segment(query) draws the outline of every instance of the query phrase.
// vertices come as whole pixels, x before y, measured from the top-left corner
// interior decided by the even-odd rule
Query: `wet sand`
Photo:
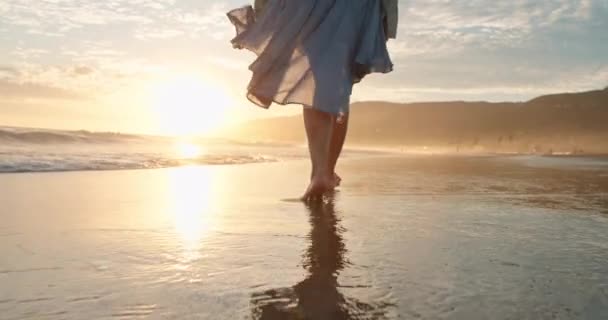
[[[608,312],[608,167],[602,159],[591,162],[540,158],[406,156],[400,157],[348,158],[340,168],[345,183],[335,195],[307,205],[282,200],[298,196],[304,189],[309,165],[303,161],[232,166],[205,166],[153,170],[16,174],[0,175],[0,319],[462,319],[604,319]]]

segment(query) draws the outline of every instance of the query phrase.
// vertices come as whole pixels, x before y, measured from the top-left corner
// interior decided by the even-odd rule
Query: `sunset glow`
[[[0,118],[2,125],[11,126],[175,135],[205,134],[228,122],[234,124],[269,116],[296,115],[301,109],[273,107],[269,112],[255,107],[246,99],[246,88],[251,76],[248,66],[255,60],[255,55],[234,50],[230,42],[236,32],[225,15],[229,10],[245,5],[247,1],[226,0],[194,1],[93,1],[89,0],[31,1],[0,1],[0,33],[2,38],[0,76]],[[593,90],[605,87],[608,76],[608,41],[604,41],[608,23],[608,3],[603,0],[579,1],[506,1],[499,6],[490,1],[434,1],[413,0],[403,1],[399,19],[402,23],[397,38],[387,44],[396,69],[387,77],[371,77],[354,89],[352,101],[381,101],[404,102],[435,101],[524,101],[549,93]]]
[[[230,106],[230,98],[223,88],[198,76],[186,75],[179,75],[160,80],[152,85],[149,90],[151,106],[161,132],[168,135],[185,136],[207,134],[220,127],[225,123],[227,110]]]
[[[194,159],[202,155],[203,151],[201,147],[191,143],[185,142],[180,142],[176,143],[175,148],[176,153],[180,158],[185,159]]]

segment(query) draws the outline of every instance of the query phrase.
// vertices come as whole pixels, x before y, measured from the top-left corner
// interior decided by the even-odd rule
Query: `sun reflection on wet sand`
[[[214,172],[208,167],[197,167],[193,166],[180,168],[172,171],[169,176],[168,191],[168,197],[170,197],[170,204],[168,213],[173,221],[176,235],[183,248],[183,254],[181,258],[182,263],[187,264],[201,258],[202,243],[209,233],[217,223],[217,218],[216,214],[218,210],[217,191],[219,180],[214,178]]]

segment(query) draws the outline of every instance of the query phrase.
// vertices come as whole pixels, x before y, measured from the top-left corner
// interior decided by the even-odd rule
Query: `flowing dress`
[[[241,49],[248,49],[256,54],[257,58],[249,67],[253,75],[248,87],[247,97],[254,103],[267,109],[273,102],[280,104],[299,104],[336,115],[348,112],[353,86],[370,73],[388,73],[394,68],[387,49],[382,1],[374,0],[270,0],[262,13],[257,15],[251,5],[229,11],[228,16],[236,28],[237,35],[232,41],[233,47]]]

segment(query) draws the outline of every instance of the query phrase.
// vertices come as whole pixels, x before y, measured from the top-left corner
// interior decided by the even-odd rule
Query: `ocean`
[[[288,145],[268,145],[261,143],[241,143],[219,139],[196,139],[186,140],[168,137],[82,131],[69,131],[4,127],[0,127],[0,173],[75,171],[145,169],[176,167],[190,165],[219,165],[257,163],[302,158],[306,156],[306,150],[301,147]]]

